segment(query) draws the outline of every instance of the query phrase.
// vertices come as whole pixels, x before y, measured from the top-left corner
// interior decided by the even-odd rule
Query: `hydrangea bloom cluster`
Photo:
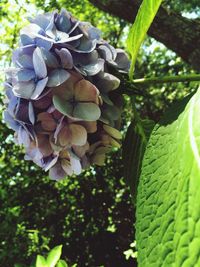
[[[110,92],[118,88],[120,82],[118,78],[109,73],[109,69],[113,68],[123,71],[127,71],[129,67],[129,61],[124,51],[113,47],[101,38],[101,32],[87,22],[80,22],[65,10],[61,10],[37,16],[30,20],[30,24],[20,31],[20,47],[13,52],[13,59],[14,67],[6,71],[6,109],[4,113],[4,119],[15,132],[15,139],[17,143],[25,147],[25,159],[31,160],[45,170],[49,170],[50,178],[58,180],[68,175],[79,174],[85,168],[93,164],[103,165],[106,153],[114,146],[119,146],[120,132],[115,128],[120,116],[120,109],[112,98]]]

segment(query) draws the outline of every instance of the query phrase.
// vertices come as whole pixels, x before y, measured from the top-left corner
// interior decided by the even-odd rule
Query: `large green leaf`
[[[122,150],[122,154],[124,166],[124,176],[130,189],[134,199],[135,201],[136,192],[138,181],[138,179],[140,175],[141,165],[146,146],[150,135],[153,128],[155,124],[153,121],[149,120],[143,120],[139,121],[140,125],[137,123],[135,119],[134,119],[132,123],[130,124],[126,134],[125,141],[124,139]]]
[[[143,0],[133,25],[128,36],[127,43],[127,48],[130,53],[132,57],[132,60],[130,70],[130,78],[132,79],[137,55],[140,47],[152,22],[157,12],[162,1],[163,0]]]
[[[200,266],[200,166],[200,118],[199,114],[200,104],[200,88],[196,94],[185,99],[180,103],[172,108],[161,122],[155,126],[148,143],[144,157],[137,195],[136,220],[136,237],[138,253],[138,261],[140,267],[166,267],[185,267]]]
[[[62,245],[61,245],[54,247],[49,253],[47,257],[47,261],[48,267],[55,267],[55,266],[59,260],[61,256],[62,250]]]

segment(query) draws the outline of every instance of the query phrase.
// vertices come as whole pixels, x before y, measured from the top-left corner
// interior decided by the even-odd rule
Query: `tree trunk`
[[[151,26],[148,33],[149,35],[165,45],[179,56],[186,62],[191,65],[192,68],[200,72],[200,21],[197,19],[188,19],[173,11],[161,6],[158,13]],[[118,17],[132,23],[136,15],[141,2],[140,0],[90,0],[91,3],[102,10]]]

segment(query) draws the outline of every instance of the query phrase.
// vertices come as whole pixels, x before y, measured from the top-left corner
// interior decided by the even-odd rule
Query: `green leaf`
[[[47,267],[47,265],[46,261],[44,257],[40,255],[38,255],[36,261],[36,267]]]
[[[128,36],[127,41],[127,48],[130,53],[132,57],[132,60],[129,74],[131,79],[133,78],[134,67],[135,65],[137,55],[140,47],[152,22],[157,12],[162,1],[163,0],[143,0],[143,1],[140,7],[137,15],[133,25]]]
[[[63,260],[59,260],[59,261],[56,266],[57,267],[68,267],[68,264]]]
[[[122,149],[122,154],[124,166],[124,176],[127,182],[128,186],[130,186],[131,194],[133,195],[134,203],[135,201],[136,191],[140,174],[142,161],[146,146],[150,135],[155,124],[153,121],[149,120],[141,120],[140,122],[141,124],[139,128],[138,122],[137,124],[135,120],[133,120],[128,129],[125,138]]]
[[[49,253],[47,257],[47,261],[48,267],[55,267],[56,264],[59,260],[61,256],[62,250],[62,245],[61,245],[54,247]]]
[[[47,257],[47,261],[48,267],[55,267],[57,262],[58,262],[62,253],[62,245],[58,246],[57,246],[50,251]]]
[[[200,88],[195,95],[186,98],[180,103],[171,108],[162,121],[155,126],[150,138],[145,152],[138,189],[137,197],[136,220],[136,238],[138,253],[138,258],[139,266],[145,267],[154,266],[184,266],[200,266],[199,249],[200,251],[200,208],[199,202],[200,190],[200,118],[199,114],[200,100]]]

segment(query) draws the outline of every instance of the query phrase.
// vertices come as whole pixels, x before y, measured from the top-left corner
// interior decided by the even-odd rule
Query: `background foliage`
[[[52,247],[59,244],[63,244],[63,252],[62,257],[71,263],[76,263],[80,266],[137,266],[133,251],[134,231],[134,212],[130,196],[129,188],[126,187],[123,175],[123,163],[121,157],[121,151],[115,152],[108,157],[106,166],[102,168],[93,168],[85,172],[78,177],[68,178],[61,182],[57,183],[50,181],[46,174],[30,163],[24,161],[22,150],[12,144],[12,132],[1,121],[0,123],[0,260],[4,267],[10,267],[17,263],[21,263],[28,267],[37,253],[45,253]],[[87,0],[77,1],[60,0],[54,1],[3,0],[0,4],[0,66],[2,70],[10,65],[11,52],[17,45],[19,29],[26,24],[26,18],[36,13],[65,7],[80,19],[89,21],[103,31],[103,36],[115,46],[124,47],[127,34],[130,26],[122,20],[113,17],[96,9]],[[139,55],[136,66],[136,77],[161,76],[168,74],[177,74],[192,73],[191,69],[179,57],[151,38],[147,38]],[[143,118],[149,118],[157,122],[170,104],[176,100],[181,98],[196,88],[192,83],[180,83],[175,85],[141,86],[137,89],[136,105]],[[166,1],[172,9],[188,13],[198,12],[198,1],[185,1]],[[124,97],[124,109],[122,121],[122,130],[124,133],[132,118],[131,106],[129,97]],[[122,88],[132,88],[128,81],[128,77],[124,77]],[[2,99],[5,91],[1,87],[1,112],[3,108]],[[3,73],[0,77],[3,81]]]

